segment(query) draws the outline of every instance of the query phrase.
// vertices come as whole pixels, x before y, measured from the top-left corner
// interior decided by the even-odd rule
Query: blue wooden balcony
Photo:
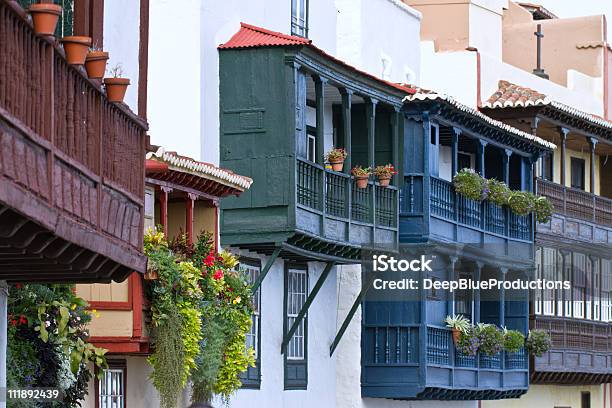
[[[429,176],[430,185],[424,190],[429,192],[428,208],[424,209],[420,195],[424,179],[419,176],[407,176],[401,195],[400,221],[401,227],[400,242],[417,242],[425,240],[427,232],[430,239],[443,242],[479,245],[486,245],[486,250],[501,256],[512,254],[530,260],[533,243],[532,215],[521,216],[514,213],[507,208],[498,206],[488,201],[479,202],[468,199],[456,192],[451,182],[440,178]],[[430,216],[428,225],[422,225],[428,221],[423,218],[427,211]]]
[[[412,325],[365,325],[363,334],[362,375],[362,396],[412,400],[434,399],[439,400],[463,400],[517,398],[527,391],[529,374],[527,353],[523,350],[517,353],[502,352],[494,356],[479,355],[469,356],[461,354],[455,350],[450,330],[444,327],[431,325],[416,324]]]

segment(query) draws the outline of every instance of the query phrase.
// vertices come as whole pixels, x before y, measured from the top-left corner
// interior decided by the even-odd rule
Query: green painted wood
[[[349,174],[352,167],[352,141],[351,137],[352,123],[351,119],[352,97],[353,91],[343,88],[340,90],[342,101],[342,110],[343,146],[348,155],[344,164],[344,172]]]
[[[281,247],[277,247],[270,257],[261,272],[257,280],[253,284],[251,288],[251,292],[256,292],[259,288],[273,264],[278,257],[281,251]]]
[[[375,158],[376,144],[375,140],[376,136],[376,110],[377,100],[370,98],[365,105],[366,116],[367,146],[367,150],[368,154],[367,159],[368,160],[367,164],[370,168],[375,166]]]
[[[281,354],[284,354],[287,346],[290,340],[295,333],[298,328],[300,323],[304,317],[307,313],[310,306],[316,297],[318,293],[322,286],[325,282],[335,264],[334,262],[330,262],[326,264],[326,265],[321,275],[317,281],[314,287],[308,296],[303,306],[291,327],[285,335],[281,347]]]

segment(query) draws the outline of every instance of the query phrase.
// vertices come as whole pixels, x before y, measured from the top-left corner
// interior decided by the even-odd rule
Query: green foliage
[[[347,153],[344,148],[333,148],[333,149],[326,153],[325,158],[326,162],[330,163],[335,162],[341,162],[345,160],[347,156]]]
[[[90,362],[102,369],[107,368],[105,356],[106,350],[94,347],[88,340],[87,323],[91,321],[91,313],[87,309],[89,304],[74,294],[72,285],[26,285],[16,284],[10,287],[8,310],[9,315],[7,380],[11,387],[21,388],[28,387],[47,387],[60,388],[63,396],[61,401],[49,403],[48,407],[76,407],[87,394],[87,386],[91,376],[86,364]],[[21,402],[13,406],[24,407],[36,406]]]
[[[529,331],[528,337],[525,344],[527,349],[529,353],[537,357],[541,357],[545,352],[549,351],[552,346],[552,341],[548,333],[542,330],[535,329]]]
[[[495,204],[499,206],[503,206],[508,204],[508,199],[510,194],[510,190],[506,184],[495,179],[487,180],[488,192],[488,200]]]
[[[465,331],[461,331],[460,334],[459,339],[456,345],[456,349],[462,354],[468,356],[474,356],[477,354],[480,343],[479,338],[475,330],[474,326],[470,325]]]
[[[552,217],[553,211],[553,206],[551,202],[547,198],[543,197],[536,197],[534,201],[534,212],[536,219],[537,223],[548,223]]]
[[[466,331],[470,328],[471,322],[464,316],[460,314],[459,315],[447,316],[445,320],[446,326],[452,329],[456,329],[462,332]]]
[[[521,191],[512,191],[508,199],[508,204],[511,210],[518,215],[523,216],[527,215],[534,210],[534,201],[535,197],[532,193]]]
[[[476,201],[481,201],[485,198],[484,191],[486,184],[486,180],[473,170],[468,168],[466,168],[459,171],[453,178],[453,184],[457,192],[469,199]]]
[[[351,173],[354,177],[359,177],[357,178],[365,177],[369,177],[373,170],[369,167],[356,166],[352,168]]]
[[[474,330],[479,339],[479,344],[478,351],[486,355],[491,356],[498,354],[502,350],[504,342],[504,336],[500,329],[495,326],[495,325],[479,323]]]
[[[525,344],[525,336],[520,332],[516,330],[510,330],[504,329],[504,347],[505,351],[513,353],[520,351]]]

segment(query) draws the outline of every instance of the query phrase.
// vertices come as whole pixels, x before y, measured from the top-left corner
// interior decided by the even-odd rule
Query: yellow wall
[[[482,401],[482,408],[526,408],[530,407],[549,408],[558,407],[581,408],[581,392],[591,392],[591,407],[594,408],[610,408],[609,396],[605,407],[603,405],[603,389],[604,385],[584,386],[572,386],[530,385],[528,392],[519,399],[514,399],[491,401]]]
[[[118,337],[132,337],[133,331],[132,311],[100,311],[98,317],[94,316],[88,327],[91,336],[101,336],[105,337],[109,336]]]
[[[215,233],[215,223],[216,219],[215,214],[215,207],[207,207],[205,203],[197,200],[194,210],[194,241],[197,236],[200,232],[205,231]]]
[[[566,170],[566,186],[571,188],[571,157],[581,158],[585,160],[585,190],[590,192],[590,176],[591,172],[590,161],[590,152],[586,150],[582,152],[568,149],[566,149],[566,160],[565,164]],[[554,183],[560,183],[561,165],[561,151],[558,147],[554,152],[554,175]],[[600,194],[600,157],[595,154],[595,194]]]
[[[126,302],[128,301],[128,279],[127,279],[120,283],[114,282],[107,284],[76,284],[76,295],[90,302],[93,301],[103,301]]]

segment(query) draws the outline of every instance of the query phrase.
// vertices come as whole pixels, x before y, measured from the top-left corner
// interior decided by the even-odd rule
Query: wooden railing
[[[13,181],[53,206],[97,230],[102,231],[137,248],[142,246],[145,141],[147,125],[125,106],[109,103],[99,85],[89,80],[82,69],[68,65],[60,48],[52,41],[35,36],[22,10],[16,3],[0,0],[0,121],[10,125],[10,129],[0,127],[1,146],[0,175]]]
[[[529,216],[520,216],[511,212],[507,207],[500,207],[488,201],[478,202],[467,198],[455,192],[451,182],[431,176],[431,214],[449,220],[499,235],[522,240],[531,240],[531,221]]]
[[[535,328],[547,331],[551,337],[553,349],[568,349],[585,350],[609,353],[612,353],[612,328],[610,323],[590,321],[560,317],[544,316],[539,315],[535,317]]]
[[[354,178],[346,174],[332,171],[312,162],[299,158],[297,158],[297,203],[317,211],[325,212],[326,216],[347,219],[356,222],[391,228],[397,228],[398,203],[398,190],[394,186],[382,187],[371,181],[366,188],[358,188],[354,182]]]
[[[598,196],[584,191],[568,187],[549,181],[537,179],[537,188],[538,194],[547,197],[553,205],[555,213],[612,227],[612,200],[607,198]]]

